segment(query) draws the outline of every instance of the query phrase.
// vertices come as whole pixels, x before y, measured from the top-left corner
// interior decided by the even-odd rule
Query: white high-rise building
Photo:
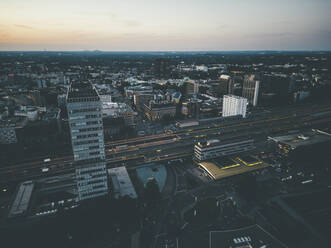
[[[233,95],[225,95],[223,98],[223,105],[222,116],[224,117],[242,115],[243,119],[244,118],[246,117],[247,103],[247,99],[245,98]]]
[[[76,177],[78,193],[77,201],[79,201],[105,195],[108,193],[108,184],[105,158],[104,141],[102,115],[102,106],[99,95],[93,86],[89,83],[72,83],[69,89],[67,97],[67,104],[68,118],[71,135],[73,153],[76,169]]]

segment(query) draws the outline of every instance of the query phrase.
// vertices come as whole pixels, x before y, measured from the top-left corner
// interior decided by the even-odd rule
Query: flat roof
[[[245,227],[231,230],[217,231],[210,231],[209,235],[210,241],[210,248],[220,248],[218,247],[227,248],[250,248],[248,247],[255,248],[265,247],[280,248],[286,248],[287,246],[275,237],[258,225],[252,225]]]
[[[210,147],[221,146],[225,145],[241,143],[250,142],[254,142],[254,140],[252,139],[248,139],[236,138],[238,139],[224,140],[214,139],[201,142],[198,142],[196,145],[201,148],[206,148]]]
[[[229,94],[228,95],[224,95],[224,98],[229,98],[242,99],[248,99],[240,96]]]
[[[27,210],[29,206],[29,204],[34,187],[34,183],[31,181],[26,181],[28,182],[24,182],[20,185],[16,195],[13,203],[9,212],[9,217],[15,217],[15,216],[24,214]]]
[[[255,160],[257,161],[253,163],[247,163],[239,157],[235,158],[230,158],[232,159],[227,158],[225,161],[221,158],[217,159],[214,159],[198,163],[198,165],[204,169],[214,180],[217,180],[241,174],[258,170],[269,167],[269,164],[259,160]],[[231,163],[225,163],[230,160],[234,161]]]
[[[236,161],[230,158],[224,157],[219,158],[221,157],[213,159],[216,163],[215,164],[221,169],[232,168],[236,166],[237,166],[241,165]]]
[[[238,160],[244,164],[244,165],[248,166],[252,166],[257,165],[262,163],[263,162],[257,159],[252,156],[248,155],[245,156],[241,156],[236,158]]]
[[[331,134],[318,130],[310,130],[312,131],[308,131],[301,133],[297,134],[293,134],[281,136],[272,137],[270,138],[276,142],[282,143],[290,146],[293,148],[298,148],[296,147],[311,145],[319,143],[331,141]]]
[[[92,85],[91,83],[85,82],[73,82],[70,87],[70,88],[68,92],[68,99],[80,98],[83,97],[97,97],[99,100],[99,97],[96,90],[95,89]]]
[[[128,196],[135,199],[137,196],[135,189],[132,183],[125,166],[121,166],[123,167],[119,167],[108,169],[108,173],[110,176],[112,180],[113,188],[114,186],[113,191],[116,199],[117,199],[121,197]]]
[[[12,127],[23,126],[25,125],[27,121],[27,117],[21,116],[12,116],[0,120],[0,127]]]

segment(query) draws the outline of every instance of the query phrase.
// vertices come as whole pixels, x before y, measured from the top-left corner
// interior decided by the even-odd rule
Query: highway
[[[148,162],[163,161],[193,155],[193,146],[197,141],[213,138],[217,138],[223,140],[242,138],[260,138],[264,139],[268,135],[295,129],[316,127],[314,126],[321,123],[331,123],[331,106],[317,107],[309,107],[305,106],[305,108],[293,108],[287,112],[270,113],[266,116],[261,116],[254,118],[243,119],[239,121],[227,121],[215,123],[209,123],[203,126],[195,126],[188,130],[179,130],[173,133],[161,134],[111,142],[105,144],[107,167],[113,167],[122,165],[131,166],[135,166],[140,163]],[[73,159],[73,155],[53,158],[48,162],[44,162],[44,160],[39,158],[35,161],[6,166],[0,168],[0,181],[4,182],[19,181],[74,172]],[[48,172],[42,172],[42,168],[48,168]]]

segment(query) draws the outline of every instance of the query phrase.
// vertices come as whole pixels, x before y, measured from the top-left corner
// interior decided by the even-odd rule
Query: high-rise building
[[[260,86],[260,79],[259,81],[256,75],[252,75],[248,76],[246,75],[244,79],[243,87],[243,91],[242,96],[246,98],[251,105],[256,106],[257,106],[258,102]]]
[[[245,98],[233,95],[225,95],[223,98],[223,105],[222,116],[225,117],[241,115],[244,119],[246,116],[247,103],[247,99]]]
[[[231,88],[232,84],[231,80],[232,81],[230,76],[228,75],[221,75],[219,79],[219,87],[218,92],[219,90],[219,95],[221,96],[231,93]]]
[[[237,95],[240,96],[242,95],[243,81],[243,76],[239,75],[234,75],[229,85],[229,94]]]
[[[195,80],[186,79],[184,83],[185,88],[185,92],[186,96],[191,96],[195,94],[198,94],[199,92],[199,84],[194,81]]]
[[[192,98],[182,103],[181,113],[186,116],[190,118],[196,118],[198,119],[200,115],[200,109],[202,102],[202,100],[199,100],[197,99]]]
[[[93,86],[89,83],[72,83],[69,89],[67,97],[67,105],[68,117],[71,135],[72,145],[76,170],[76,177],[78,193],[77,201],[79,201],[93,198],[105,195],[108,193],[108,185],[105,159],[104,140],[102,116],[102,106],[99,95]]]

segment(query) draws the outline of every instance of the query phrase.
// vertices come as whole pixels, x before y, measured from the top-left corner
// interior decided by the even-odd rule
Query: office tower
[[[186,79],[184,83],[185,88],[185,92],[186,96],[191,96],[195,94],[198,94],[199,92],[199,84],[197,83],[193,80]]]
[[[242,95],[243,81],[243,76],[239,75],[234,75],[231,80],[231,81],[229,85],[229,94],[233,94],[234,95],[240,96]]]
[[[219,85],[218,92],[220,96],[222,96],[230,93],[231,81],[231,77],[228,75],[221,75],[219,79]]]
[[[202,101],[197,99],[192,98],[182,103],[181,113],[186,116],[190,118],[194,118],[199,119],[200,113],[200,108],[202,104]]]
[[[71,135],[72,145],[76,170],[76,177],[78,193],[77,201],[79,201],[105,195],[108,193],[108,188],[106,167],[104,145],[104,139],[102,117],[102,107],[99,95],[93,86],[89,83],[72,83],[69,89],[67,97],[67,105],[68,117]]]
[[[245,98],[233,95],[225,95],[223,98],[223,105],[222,116],[224,117],[241,115],[244,119],[246,116],[247,103],[247,99]]]
[[[257,106],[258,102],[260,85],[260,81],[258,79],[256,75],[252,75],[248,76],[246,75],[244,79],[243,88],[243,92],[242,96],[246,98],[251,105],[256,106]]]

